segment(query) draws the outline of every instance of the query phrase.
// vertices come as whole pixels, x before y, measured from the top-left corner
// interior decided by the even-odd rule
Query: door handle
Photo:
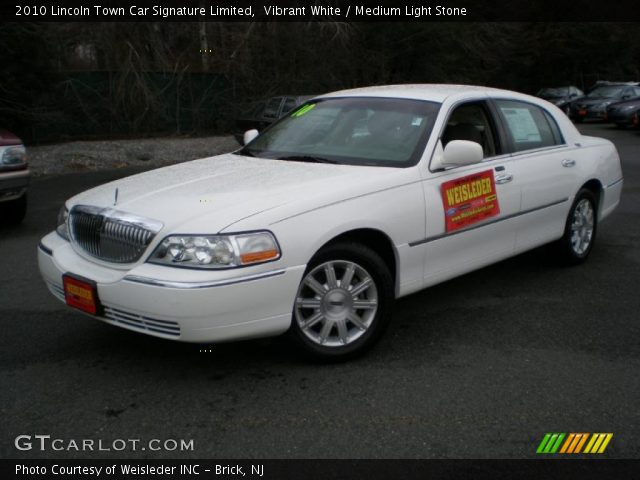
[[[571,167],[575,166],[576,162],[575,160],[571,159],[563,159],[561,163],[563,167]]]
[[[504,174],[497,175],[495,178],[495,183],[498,184],[505,184],[512,181],[513,179],[513,175],[504,173]]]

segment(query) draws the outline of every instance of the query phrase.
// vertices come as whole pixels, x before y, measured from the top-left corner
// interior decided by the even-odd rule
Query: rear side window
[[[497,100],[496,103],[504,119],[506,127],[511,137],[513,143],[514,151],[518,152],[564,144],[561,136],[560,131],[554,119],[543,109],[535,105],[523,102],[507,100]]]

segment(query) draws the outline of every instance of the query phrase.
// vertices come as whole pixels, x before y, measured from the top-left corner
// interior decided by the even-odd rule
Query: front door
[[[426,236],[424,240],[425,256],[425,287],[513,255],[514,250],[517,215],[520,210],[521,184],[519,178],[512,173],[511,157],[507,154],[497,133],[495,120],[485,102],[468,102],[454,108],[441,135],[441,146],[453,140],[465,140],[477,142],[482,146],[485,158],[480,163],[432,173],[423,183],[426,206]]]

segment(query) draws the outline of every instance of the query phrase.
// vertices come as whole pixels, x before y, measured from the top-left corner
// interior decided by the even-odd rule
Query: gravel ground
[[[87,141],[78,141],[51,145],[28,147],[30,169],[35,176],[116,169],[128,167],[139,167],[152,168],[215,155],[232,151],[239,147],[232,135],[190,138],[185,137],[151,138],[127,140]]]

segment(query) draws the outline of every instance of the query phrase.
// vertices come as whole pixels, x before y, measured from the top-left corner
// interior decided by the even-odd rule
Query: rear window
[[[547,112],[541,108],[535,105],[523,102],[504,100],[500,100],[496,102],[504,119],[507,129],[511,137],[514,149],[517,152],[554,146],[563,144],[563,140],[559,129],[553,117]]]

